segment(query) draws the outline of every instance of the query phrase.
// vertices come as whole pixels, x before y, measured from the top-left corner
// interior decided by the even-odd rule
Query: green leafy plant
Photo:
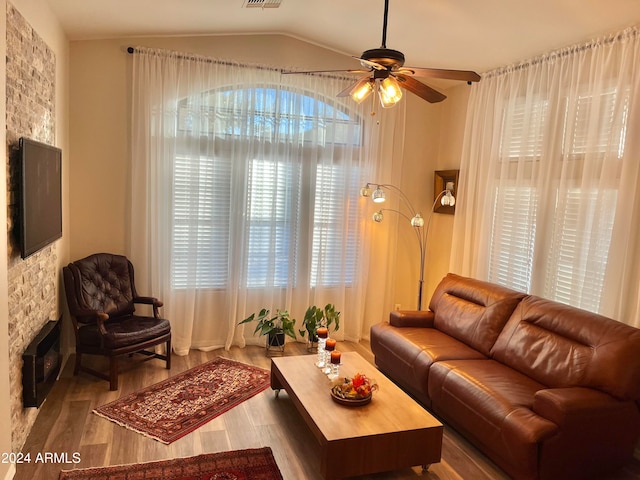
[[[249,323],[256,320],[257,324],[253,334],[258,333],[261,335],[265,335],[283,333],[296,340],[295,326],[296,320],[290,317],[289,313],[285,310],[276,310],[276,314],[270,315],[270,310],[262,308],[256,317],[255,312],[240,322],[239,324]]]
[[[339,330],[340,324],[340,316],[341,312],[336,311],[334,304],[328,304],[322,309],[316,306],[311,306],[307,309],[301,326],[305,328],[299,330],[300,335],[304,337],[305,333],[308,334],[309,340],[314,341],[316,337],[317,329],[320,327],[326,327],[330,330],[332,329],[335,331]]]

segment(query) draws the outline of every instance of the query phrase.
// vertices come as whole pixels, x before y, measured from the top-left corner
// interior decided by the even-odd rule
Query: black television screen
[[[22,258],[26,258],[56,240],[62,237],[62,195],[61,178],[62,156],[59,148],[22,137],[19,143],[19,151],[21,171],[21,189],[19,213],[20,217],[20,234],[21,254]]]

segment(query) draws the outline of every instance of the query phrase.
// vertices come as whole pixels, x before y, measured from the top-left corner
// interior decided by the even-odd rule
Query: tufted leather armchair
[[[63,273],[67,302],[72,317],[76,339],[76,355],[74,375],[81,371],[89,373],[110,382],[110,390],[118,390],[118,357],[125,354],[140,353],[150,357],[165,360],[167,369],[171,369],[171,328],[168,320],[160,318],[159,312],[162,302],[153,297],[138,296],[134,282],[134,271],[132,263],[124,256],[105,253],[98,253],[76,261],[63,268]],[[99,355],[109,357],[109,374],[81,365],[82,354]],[[135,304],[144,304],[152,306],[153,316],[136,315]],[[166,342],[166,355],[146,350]]]

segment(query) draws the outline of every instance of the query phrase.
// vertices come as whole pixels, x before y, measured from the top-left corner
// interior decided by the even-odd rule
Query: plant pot
[[[284,353],[285,340],[285,336],[284,332],[269,332],[267,335],[267,339],[266,346],[268,352],[273,349]]]

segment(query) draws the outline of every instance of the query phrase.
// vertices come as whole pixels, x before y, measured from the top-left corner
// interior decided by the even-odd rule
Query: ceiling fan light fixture
[[[374,90],[373,81],[368,78],[364,78],[354,86],[350,93],[351,98],[358,103],[362,103]]]
[[[381,103],[384,108],[388,108],[393,106],[401,100],[402,96],[402,91],[396,79],[390,76],[380,82],[379,88],[378,90]]]
[[[346,87],[337,94],[338,98],[350,96],[356,103],[361,103],[376,90],[383,108],[392,107],[400,101],[405,90],[430,103],[436,103],[447,99],[445,95],[413,77],[437,78],[460,81],[477,82],[481,80],[480,75],[473,71],[415,67],[405,67],[405,57],[403,53],[386,47],[386,40],[389,0],[384,0],[384,10],[381,47],[365,50],[360,57],[352,57],[360,61],[361,68],[355,69],[296,71],[282,71],[283,74],[295,73],[308,74],[336,72],[367,74]],[[249,4],[273,2],[279,2],[283,0],[242,0]]]

